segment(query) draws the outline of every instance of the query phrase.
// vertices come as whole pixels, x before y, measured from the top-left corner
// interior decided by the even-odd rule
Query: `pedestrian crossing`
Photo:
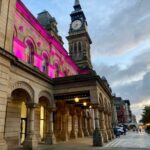
[[[119,145],[121,144],[119,143],[123,142],[119,139],[116,139],[110,142],[106,145],[103,147],[113,147]]]

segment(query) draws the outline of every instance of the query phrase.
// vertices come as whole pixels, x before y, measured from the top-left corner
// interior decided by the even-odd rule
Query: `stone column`
[[[108,142],[108,137],[105,127],[106,129],[105,123],[105,119],[104,110],[102,109],[99,110],[100,116],[100,130],[102,134],[104,142]]]
[[[94,135],[93,134],[92,127],[92,119],[90,115],[90,113],[87,119],[88,129],[88,131],[90,136]]]
[[[103,146],[103,140],[99,127],[99,115],[98,108],[95,108],[94,110],[95,124],[95,129],[93,135],[93,146]]]
[[[62,117],[61,124],[62,124],[61,129],[59,136],[60,140],[64,141],[68,141],[68,137],[69,139],[68,134],[68,124],[67,120],[68,116],[66,107],[62,107],[65,108],[60,112],[62,113]]]
[[[113,129],[112,124],[112,117],[110,112],[109,117],[109,126],[111,135],[111,139],[115,138],[114,137]]]
[[[111,140],[111,136],[109,123],[109,119],[108,112],[106,114],[106,125],[107,129],[108,139]]]
[[[82,137],[80,138],[84,137],[82,126],[82,113],[81,109],[77,109],[78,123],[78,137]]]
[[[23,146],[25,150],[27,149],[32,150],[36,149],[38,144],[35,134],[35,109],[37,106],[37,105],[33,103],[34,104],[27,104],[28,110],[28,120],[27,124],[28,122],[28,127],[27,136],[26,138]]]
[[[53,111],[55,111],[55,109],[53,108],[48,108],[49,114],[49,124],[48,129],[46,135],[45,143],[48,144],[54,144],[56,141],[54,133],[53,122]]]
[[[87,114],[86,110],[84,110],[83,121],[84,126],[83,127],[84,136],[89,136],[88,128],[87,121]]]
[[[110,141],[109,140],[109,136],[108,133],[109,135],[108,130],[108,125],[107,121],[108,123],[107,118],[107,113],[105,108],[104,113],[104,120],[105,124],[104,122],[105,130],[105,135],[106,133],[107,141],[106,142]]]
[[[76,139],[77,138],[77,134],[75,128],[75,122],[76,112],[75,107],[72,107],[71,111],[70,109],[70,113],[72,120],[72,129],[70,135],[71,140],[72,139]]]

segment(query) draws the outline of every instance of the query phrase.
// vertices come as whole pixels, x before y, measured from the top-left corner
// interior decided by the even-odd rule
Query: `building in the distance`
[[[99,77],[92,68],[90,46],[92,42],[87,29],[88,25],[85,15],[78,0],[75,0],[74,9],[71,14],[71,22],[68,36],[67,37],[69,44],[69,55],[64,48],[62,39],[58,33],[57,24],[56,19],[50,15],[47,11],[42,12],[38,14],[38,18],[36,19],[20,0],[0,0],[0,150],[9,150],[21,148],[30,149],[36,149],[39,144],[52,144],[61,141],[67,141],[71,139],[82,138],[93,135],[93,146],[102,146],[104,142],[107,142],[113,138],[112,121],[112,111],[113,105],[111,88],[105,78]]]
[[[128,100],[124,100],[120,97],[113,96],[114,112],[114,116],[118,116],[117,117],[117,120],[116,117],[114,117],[113,121],[114,125],[120,124],[124,124],[129,125],[132,121],[133,119],[132,115],[133,116],[130,105],[130,101]]]
[[[125,119],[126,123],[130,123],[132,120],[132,114],[130,106],[130,101],[128,100],[122,100],[124,101],[125,109]]]

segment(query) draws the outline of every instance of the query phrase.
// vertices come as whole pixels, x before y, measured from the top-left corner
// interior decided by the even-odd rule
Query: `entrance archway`
[[[27,117],[27,109],[26,104],[29,103],[30,103],[31,99],[30,94],[25,90],[21,88],[16,88],[18,89],[14,89],[11,94],[11,99],[7,104],[6,116],[5,131],[5,138],[7,142],[9,150],[10,149],[12,149],[12,147],[17,147],[21,145],[23,145],[24,142],[27,134],[27,126],[28,122]]]
[[[21,102],[21,125],[20,129],[21,127],[20,134],[20,143],[23,144],[25,140],[27,131],[27,110],[25,102],[23,102],[25,101]]]

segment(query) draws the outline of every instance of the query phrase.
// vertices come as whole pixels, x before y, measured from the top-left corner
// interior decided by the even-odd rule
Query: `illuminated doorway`
[[[40,133],[41,141],[44,141],[44,137],[45,125],[45,110],[44,106],[41,106],[40,109]]]
[[[21,146],[24,142],[26,137],[27,127],[27,109],[24,101],[23,103],[22,101],[21,106],[21,128],[20,132],[21,130],[20,135],[20,140]]]

